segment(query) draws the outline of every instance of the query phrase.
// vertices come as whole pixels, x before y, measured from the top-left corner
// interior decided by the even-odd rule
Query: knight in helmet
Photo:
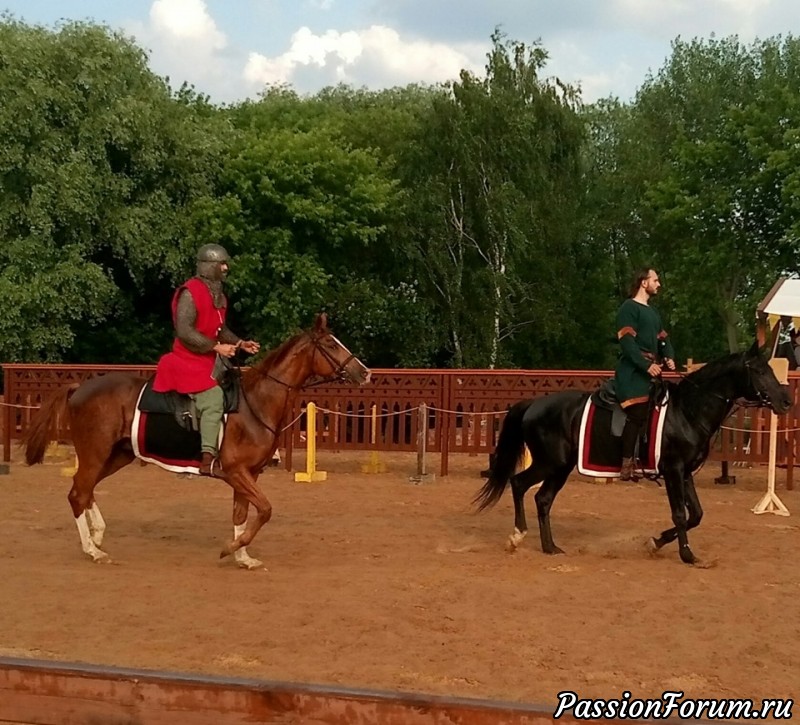
[[[197,274],[178,288],[173,296],[171,308],[175,334],[172,350],[159,360],[153,388],[157,392],[175,391],[188,394],[193,398],[199,420],[202,455],[200,474],[211,476],[223,476],[218,460],[218,438],[223,415],[224,396],[215,374],[219,369],[216,359],[233,357],[239,349],[251,354],[257,353],[261,347],[257,341],[242,340],[227,327],[226,320],[228,302],[223,290],[223,283],[228,273],[230,257],[225,249],[217,244],[205,244],[197,252]]]

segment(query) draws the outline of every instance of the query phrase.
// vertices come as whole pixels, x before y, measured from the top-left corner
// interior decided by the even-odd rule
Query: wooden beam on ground
[[[154,725],[241,725],[247,723],[303,723],[309,725],[428,725],[448,723],[462,725],[552,725],[552,709],[520,704],[341,688],[158,672],[26,659],[0,658],[0,722],[22,723],[26,725],[75,725],[88,723]],[[565,725],[573,725],[579,720],[565,715],[559,721]]]

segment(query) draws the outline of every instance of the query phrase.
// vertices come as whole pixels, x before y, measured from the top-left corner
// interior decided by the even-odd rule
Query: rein
[[[723,396],[712,390],[706,390],[693,380],[690,375],[676,371],[682,382],[688,382],[697,388],[712,396],[724,401],[728,404],[736,399],[735,407],[730,414],[741,408],[764,407],[769,407],[770,403],[769,398],[765,395],[752,384],[751,365],[747,362],[743,363],[747,371],[747,385],[755,391],[757,400],[749,400],[740,396],[735,398]]]
[[[286,388],[287,392],[320,386],[332,382],[343,381],[347,380],[346,367],[356,356],[352,353],[339,365],[331,354],[321,346],[320,341],[321,336],[314,335],[310,332],[306,332],[314,347],[312,358],[318,351],[335,370],[332,374],[307,385],[292,385],[274,376],[269,370],[263,373],[264,377]],[[236,359],[232,365],[239,379],[239,388],[246,404],[257,421],[277,438],[283,432],[289,427],[291,423],[278,431],[267,423],[262,417],[255,406],[251,404],[248,398],[241,371],[241,363]]]

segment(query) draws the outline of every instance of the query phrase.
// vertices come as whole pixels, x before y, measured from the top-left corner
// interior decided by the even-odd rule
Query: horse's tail
[[[67,413],[67,405],[69,398],[76,388],[76,383],[64,387],[42,403],[41,407],[32,419],[29,426],[22,439],[22,444],[24,448],[26,464],[30,465],[42,463],[48,442],[55,438],[55,427],[58,419],[64,417]]]
[[[532,401],[526,400],[517,403],[509,409],[503,422],[499,436],[494,458],[488,479],[473,500],[473,504],[477,505],[479,511],[494,505],[501,497],[510,478],[514,473],[518,462],[523,453],[524,440],[522,423],[524,414]]]

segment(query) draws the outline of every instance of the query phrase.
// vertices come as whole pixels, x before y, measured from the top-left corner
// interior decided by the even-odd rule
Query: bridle
[[[753,369],[750,362],[745,361],[743,364],[747,371],[747,387],[755,392],[756,400],[750,400],[741,396],[731,398],[722,395],[713,391],[707,390],[701,386],[688,375],[680,372],[678,374],[682,382],[688,382],[704,392],[729,404],[735,401],[736,408],[771,407],[771,401],[769,395],[757,389],[753,382],[752,373]]]
[[[319,352],[331,366],[335,371],[328,376],[301,387],[307,388],[314,387],[332,382],[346,382],[348,378],[346,369],[350,362],[357,357],[348,351],[335,337],[333,339],[337,341],[342,348],[349,353],[343,362],[338,365],[332,354],[321,345],[321,339],[327,336],[333,337],[329,331],[321,334],[314,334],[307,332],[314,346],[314,352],[312,355],[312,363],[314,355]]]
[[[314,357],[318,351],[334,370],[330,375],[319,379],[311,383],[298,386],[292,385],[281,380],[268,371],[261,374],[268,379],[286,388],[288,392],[315,387],[333,382],[346,382],[348,378],[346,369],[350,362],[357,357],[350,352],[342,363],[338,364],[332,354],[322,346],[321,341],[326,336],[332,336],[330,332],[318,334],[307,331],[303,335],[309,338],[314,348],[311,361],[313,366]],[[244,386],[241,381],[241,367],[237,361],[235,366],[240,379],[240,392],[248,408],[257,421],[277,438],[284,429],[277,431],[267,423],[263,419],[255,407],[250,403]],[[339,342],[340,346],[345,350],[344,346]]]

